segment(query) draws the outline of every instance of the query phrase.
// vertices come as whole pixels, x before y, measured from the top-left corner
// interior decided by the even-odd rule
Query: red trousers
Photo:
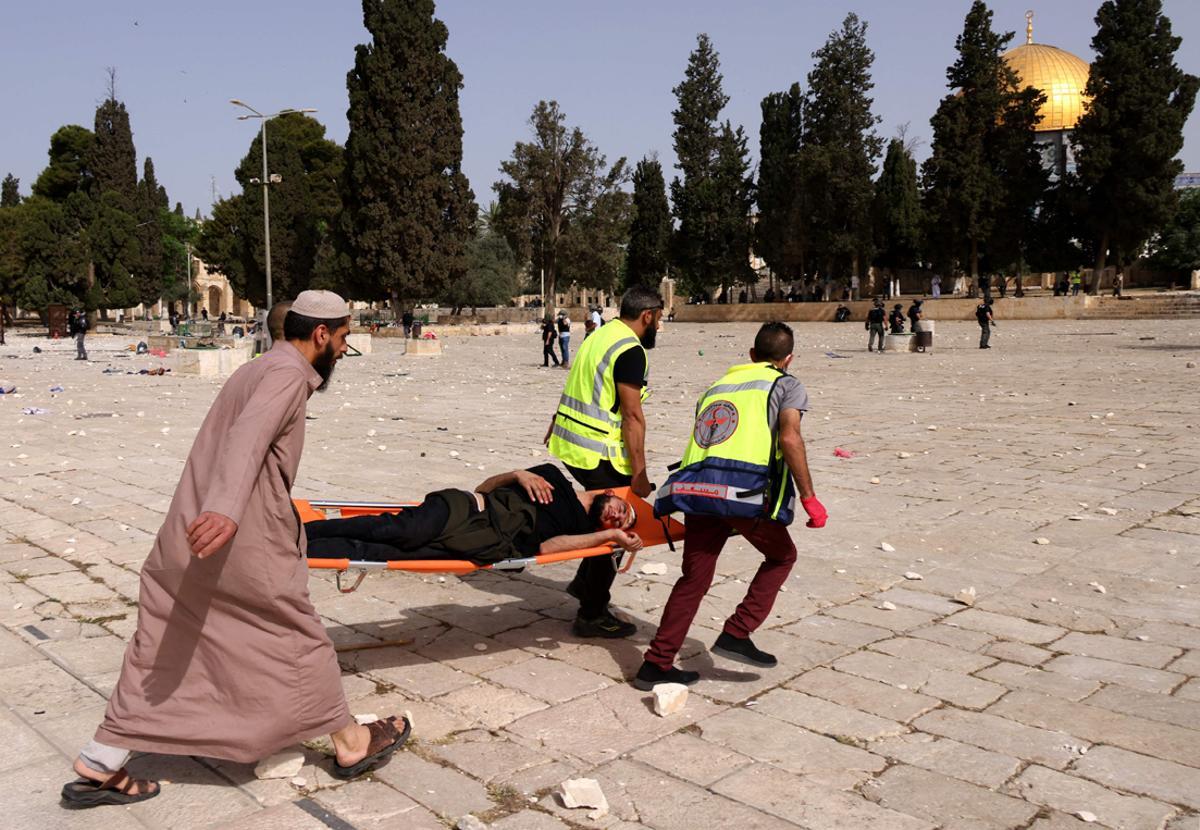
[[[665,670],[670,669],[705,595],[712,584],[718,557],[732,532],[737,531],[765,557],[750,585],[745,597],[725,623],[724,631],[738,638],[748,638],[768,617],[780,588],[788,577],[797,557],[797,551],[785,525],[766,519],[753,520],[694,514],[686,517],[682,575],[675,585],[665,606],[659,628],[645,655],[645,660]]]

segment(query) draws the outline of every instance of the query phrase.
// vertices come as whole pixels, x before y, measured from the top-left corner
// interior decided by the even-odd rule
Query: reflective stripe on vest
[[[559,402],[549,444],[550,453],[568,465],[583,469],[595,469],[601,461],[608,460],[618,471],[628,474],[632,472],[621,429],[622,415],[619,406],[613,411],[618,399],[613,371],[616,360],[628,350],[643,347],[628,325],[619,320],[613,320],[596,330],[585,340],[575,356]],[[645,385],[640,393],[643,401],[648,394]]]
[[[680,466],[657,493],[656,510],[660,515],[675,511],[752,518],[769,518],[785,524],[790,523],[794,512],[794,485],[769,420],[770,395],[776,383],[786,374],[767,363],[735,365],[701,396],[696,408],[696,421]]]

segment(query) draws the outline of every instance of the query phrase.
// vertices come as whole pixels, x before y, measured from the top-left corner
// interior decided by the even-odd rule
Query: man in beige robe
[[[336,362],[346,353],[350,313],[345,301],[331,292],[303,291],[285,320],[285,341],[237,371],[223,387],[199,430],[163,525],[142,571],[138,624],[101,726],[73,766],[80,779],[64,786],[63,802],[68,808],[131,803],[158,794],[155,782],[133,780],[122,769],[131,751],[204,756],[248,763],[315,736],[330,733],[337,755],[333,773],[351,778],[382,762],[408,736],[407,722],[401,735],[392,719],[360,727],[347,707],[334,648],[308,596],[305,534],[289,498],[304,442],[306,401],[314,390],[323,389]]]

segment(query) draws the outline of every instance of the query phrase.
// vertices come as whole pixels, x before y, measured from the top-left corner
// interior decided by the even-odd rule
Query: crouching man
[[[765,556],[742,601],[727,621],[711,651],[730,659],[765,668],[776,666],[776,657],[757,648],[749,638],[768,617],[780,588],[787,580],[798,553],[786,527],[792,522],[796,487],[811,528],[823,528],[828,514],[815,496],[800,426],[803,412],[808,409],[808,396],[802,384],[786,372],[793,359],[794,334],[786,324],[776,322],[763,324],[749,353],[750,363],[734,366],[699,398],[694,429],[680,466],[657,493],[656,510],[660,515],[679,510],[687,516],[681,577],[671,592],[659,627],[632,685],[646,691],[661,683],[695,684],[700,674],[675,668],[674,661],[714,576],[717,560],[727,539],[736,531]]]

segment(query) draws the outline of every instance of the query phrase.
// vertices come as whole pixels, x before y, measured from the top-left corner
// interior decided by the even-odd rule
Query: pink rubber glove
[[[808,528],[821,528],[825,526],[828,516],[826,509],[817,498],[814,496],[806,499],[801,499],[801,505],[810,518],[806,525]]]

